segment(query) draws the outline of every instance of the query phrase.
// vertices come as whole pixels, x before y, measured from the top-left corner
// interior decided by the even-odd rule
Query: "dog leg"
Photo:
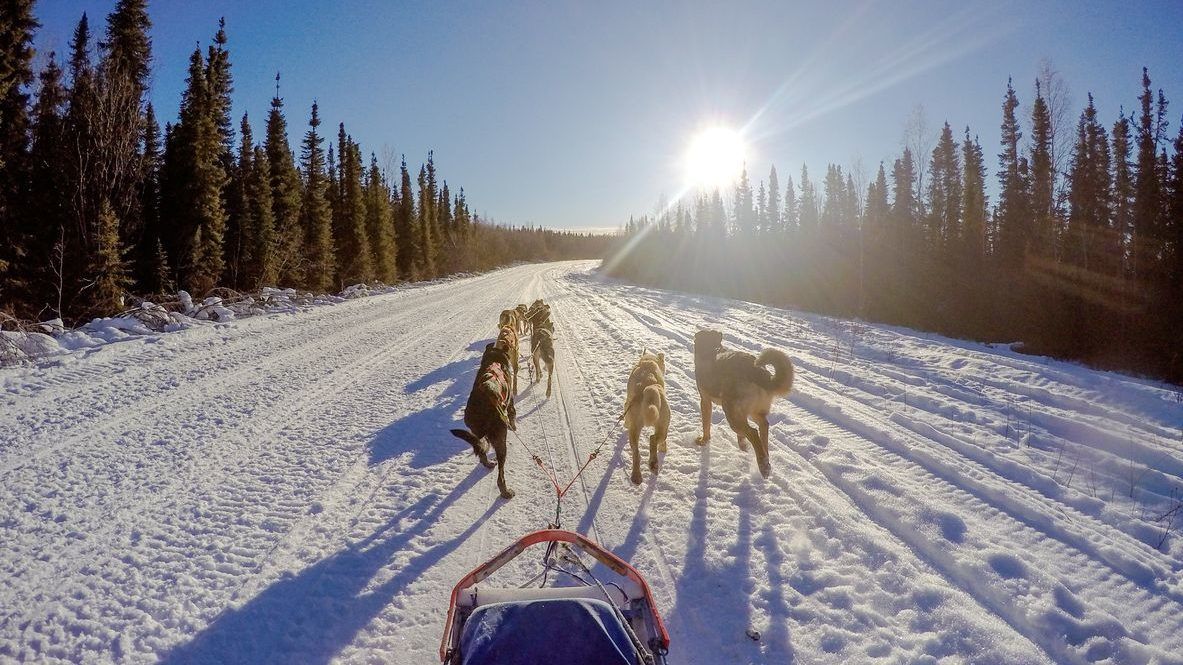
[[[700,394],[700,405],[702,434],[696,439],[696,443],[702,445],[709,441],[711,434],[711,409],[712,407],[710,399]]]
[[[757,455],[758,463],[763,477],[767,478],[770,474],[770,463],[768,437],[769,424],[766,413],[757,414],[756,419],[759,429],[758,435],[760,442],[757,447]]]
[[[548,372],[546,396],[548,399],[551,395],[551,388],[553,372],[553,362],[547,365]]]
[[[628,431],[629,441],[632,454],[632,465],[631,480],[633,484],[639,485],[642,481],[642,477],[639,460],[639,442],[640,426],[630,425]]]
[[[664,452],[665,438],[666,434],[661,428],[660,423],[655,429],[654,434],[649,437],[649,468],[651,472],[656,473],[659,467],[658,454],[659,451]]]
[[[515,492],[508,488],[505,478],[505,464],[507,456],[506,431],[501,430],[492,437],[492,444],[496,454],[498,474],[497,483],[499,489],[502,497],[507,500],[514,498]]]
[[[764,477],[768,476],[770,469],[768,465],[766,452],[761,445],[759,432],[752,427],[743,413],[737,411],[733,408],[729,409],[725,408],[724,412],[730,426],[737,434],[741,440],[746,437],[753,445],[761,473]]]

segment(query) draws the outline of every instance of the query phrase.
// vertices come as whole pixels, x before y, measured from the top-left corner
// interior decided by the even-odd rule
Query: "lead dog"
[[[701,445],[710,440],[712,404],[720,404],[731,428],[736,432],[740,447],[746,449],[745,438],[753,444],[761,474],[767,478],[770,473],[767,415],[775,398],[788,395],[792,387],[794,375],[793,365],[785,353],[776,349],[766,349],[757,357],[745,352],[723,349],[723,334],[713,330],[700,330],[694,336],[695,378],[700,398],[702,434],[696,441]],[[759,427],[759,432],[751,426],[749,419],[754,419]],[[770,374],[764,367],[771,366],[774,371]]]
[[[517,379],[520,366],[519,363],[519,338],[516,332],[514,324],[500,327],[496,343],[498,347],[505,349],[510,364],[506,371],[512,372],[512,377],[511,382],[513,395],[516,395],[518,390]]]
[[[632,470],[631,479],[634,484],[640,484],[642,480],[640,465],[638,440],[641,430],[648,425],[655,430],[649,439],[649,471],[656,473],[658,469],[658,452],[665,452],[671,412],[666,398],[664,376],[664,353],[653,354],[643,351],[628,379],[627,394],[623,419],[628,433],[632,454]]]
[[[498,472],[497,485],[503,498],[510,499],[516,494],[506,485],[504,467],[507,454],[507,432],[512,429],[516,431],[516,408],[508,377],[510,370],[510,359],[506,349],[499,342],[486,345],[476,377],[465,408],[464,423],[468,429],[451,429],[450,433],[471,445],[475,455],[486,468],[492,469],[495,464],[487,459],[490,444],[495,452]]]

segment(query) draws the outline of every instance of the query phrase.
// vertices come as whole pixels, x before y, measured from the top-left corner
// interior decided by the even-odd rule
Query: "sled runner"
[[[669,639],[646,581],[631,565],[582,535],[558,528],[531,532],[462,578],[452,590],[440,651],[441,662],[447,665],[473,665],[559,663],[574,665],[665,665]],[[481,582],[531,546],[547,543],[542,572],[521,587],[499,588],[479,586]],[[602,583],[578,554],[585,552],[621,579]],[[557,581],[576,580],[579,586],[545,586],[552,571]]]

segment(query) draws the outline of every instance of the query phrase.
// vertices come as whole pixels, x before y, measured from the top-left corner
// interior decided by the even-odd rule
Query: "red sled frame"
[[[458,600],[464,590],[486,579],[507,563],[521,554],[528,548],[536,544],[558,542],[572,544],[617,574],[633,581],[639,586],[652,612],[658,640],[663,650],[668,650],[670,641],[666,630],[647,582],[641,574],[629,564],[595,542],[580,534],[560,529],[546,529],[529,533],[488,561],[474,569],[459,581],[452,590],[439,653],[442,663],[448,663],[453,654],[453,647],[460,627],[455,621]]]

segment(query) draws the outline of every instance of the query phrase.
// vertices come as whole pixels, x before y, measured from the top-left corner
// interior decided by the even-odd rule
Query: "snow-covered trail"
[[[518,497],[501,502],[494,479],[446,429],[458,421],[481,353],[501,309],[542,296],[552,304],[557,331],[556,390],[550,399],[521,372],[518,432],[565,480],[601,440],[609,443],[564,500],[563,520],[630,560],[649,578],[668,622],[675,663],[898,662],[1183,662],[1183,545],[1152,519],[1183,481],[1183,401],[1157,384],[895,328],[856,324],[739,302],[638,288],[599,279],[579,262],[524,266],[293,314],[256,318],[112,344],[44,367],[0,373],[0,660],[201,663],[434,662],[448,592],[457,578],[523,533],[544,526],[552,516],[554,491],[512,437],[508,478]],[[798,366],[796,391],[773,408],[771,479],[763,480],[716,410],[714,440],[700,448],[690,338],[702,326],[719,327],[735,349],[783,348]],[[616,424],[628,371],[643,347],[665,351],[673,423],[661,472],[631,486],[627,442]]]

